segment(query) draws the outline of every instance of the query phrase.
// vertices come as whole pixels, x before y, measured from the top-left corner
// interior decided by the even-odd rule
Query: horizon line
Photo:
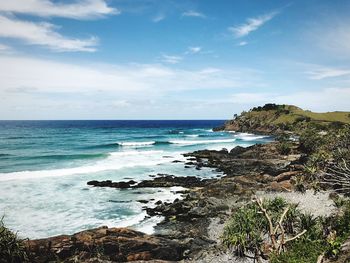
[[[0,123],[2,121],[219,121],[228,120],[226,119],[0,119]]]

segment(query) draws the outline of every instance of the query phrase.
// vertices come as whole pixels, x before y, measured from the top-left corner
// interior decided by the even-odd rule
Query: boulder
[[[142,260],[171,260],[175,261],[183,259],[183,248],[176,242],[165,238],[148,235],[137,231],[126,228],[113,228],[102,227],[84,231],[71,235],[64,235],[50,238],[35,240],[30,240],[26,242],[26,248],[32,262],[65,261],[75,260],[90,259],[98,256],[103,259],[115,262],[120,262]]]

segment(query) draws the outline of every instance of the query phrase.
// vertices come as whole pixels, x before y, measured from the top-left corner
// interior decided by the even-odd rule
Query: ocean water
[[[153,226],[162,219],[156,217],[148,218],[142,208],[144,205],[136,200],[152,200],[148,205],[153,205],[157,200],[170,201],[180,196],[175,192],[181,188],[119,189],[89,187],[86,183],[91,180],[110,180],[117,181],[150,179],[150,175],[162,173],[184,176],[194,175],[205,178],[221,176],[221,174],[209,168],[198,170],[184,167],[184,163],[172,162],[176,160],[186,161],[182,154],[200,149],[230,149],[238,145],[246,147],[256,143],[265,143],[272,138],[243,133],[213,132],[212,128],[223,124],[224,121],[189,121],[0,121],[0,216],[4,216],[6,225],[23,237],[39,238],[62,234],[69,234],[86,229],[106,225],[110,227],[119,226],[127,226],[152,234]]]

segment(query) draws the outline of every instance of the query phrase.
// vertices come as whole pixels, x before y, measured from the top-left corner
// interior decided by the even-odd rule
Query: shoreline
[[[237,146],[230,151],[224,150],[201,150],[183,155],[191,160],[191,165],[197,167],[210,167],[224,173],[224,177],[204,180],[192,177],[176,177],[169,175],[161,175],[137,184],[133,182],[92,181],[87,183],[96,187],[126,188],[131,187],[168,187],[179,186],[187,188],[182,194],[182,198],[178,198],[171,202],[155,202],[155,206],[147,206],[148,200],[142,200],[146,203],[144,208],[149,217],[157,216],[164,219],[154,227],[153,235],[136,234],[144,242],[151,237],[156,239],[160,238],[164,244],[169,242],[178,253],[174,259],[188,262],[204,260],[203,262],[210,262],[213,251],[219,251],[228,257],[232,258],[232,254],[227,254],[225,249],[220,242],[220,233],[232,210],[248,202],[256,191],[264,193],[289,192],[293,191],[292,178],[300,173],[302,168],[300,163],[301,155],[298,151],[296,143],[294,143],[293,150],[290,155],[281,155],[276,148],[277,141],[264,144],[256,144],[246,148]],[[164,256],[155,254],[146,247],[137,249],[147,253],[135,257],[144,260],[156,259],[163,260],[172,260]],[[46,256],[37,250],[36,242],[42,245],[51,241],[57,237],[29,241],[29,250],[34,255]],[[71,247],[62,259],[66,259],[78,255],[69,253],[78,247],[68,240],[68,245],[61,242],[55,245],[59,251],[49,253],[61,254],[61,248]],[[65,239],[76,239],[76,235],[102,231],[98,229],[86,230],[70,236],[64,235]],[[128,231],[129,228],[109,228],[103,239],[109,239],[108,231]],[[121,259],[129,261],[134,255],[132,250],[128,250],[127,255],[121,255]],[[160,245],[156,251],[166,249]],[[106,258],[110,258],[109,254],[105,254]],[[78,254],[85,253],[83,249]],[[97,242],[93,238],[90,242]],[[105,246],[102,241],[101,246]]]

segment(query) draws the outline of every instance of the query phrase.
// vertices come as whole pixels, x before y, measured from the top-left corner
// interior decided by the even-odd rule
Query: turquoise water
[[[150,204],[158,200],[172,201],[179,196],[174,192],[178,188],[134,189],[121,190],[105,188],[95,188],[85,185],[88,180],[107,180],[119,181],[132,179],[137,181],[150,178],[149,175],[163,173],[185,176],[192,175],[209,178],[221,175],[210,168],[199,170],[193,168],[185,169],[183,163],[173,163],[174,160],[186,160],[181,154],[200,149],[230,149],[238,145],[244,146],[267,142],[270,138],[248,134],[217,132],[212,132],[212,128],[221,125],[224,121],[0,121],[0,215],[4,215],[5,224],[24,237],[37,238],[63,234],[70,234],[85,229],[104,225],[111,226],[129,226],[152,234],[153,226],[162,218],[145,218],[146,214],[142,209],[143,204],[136,201],[142,199],[155,199]]]

